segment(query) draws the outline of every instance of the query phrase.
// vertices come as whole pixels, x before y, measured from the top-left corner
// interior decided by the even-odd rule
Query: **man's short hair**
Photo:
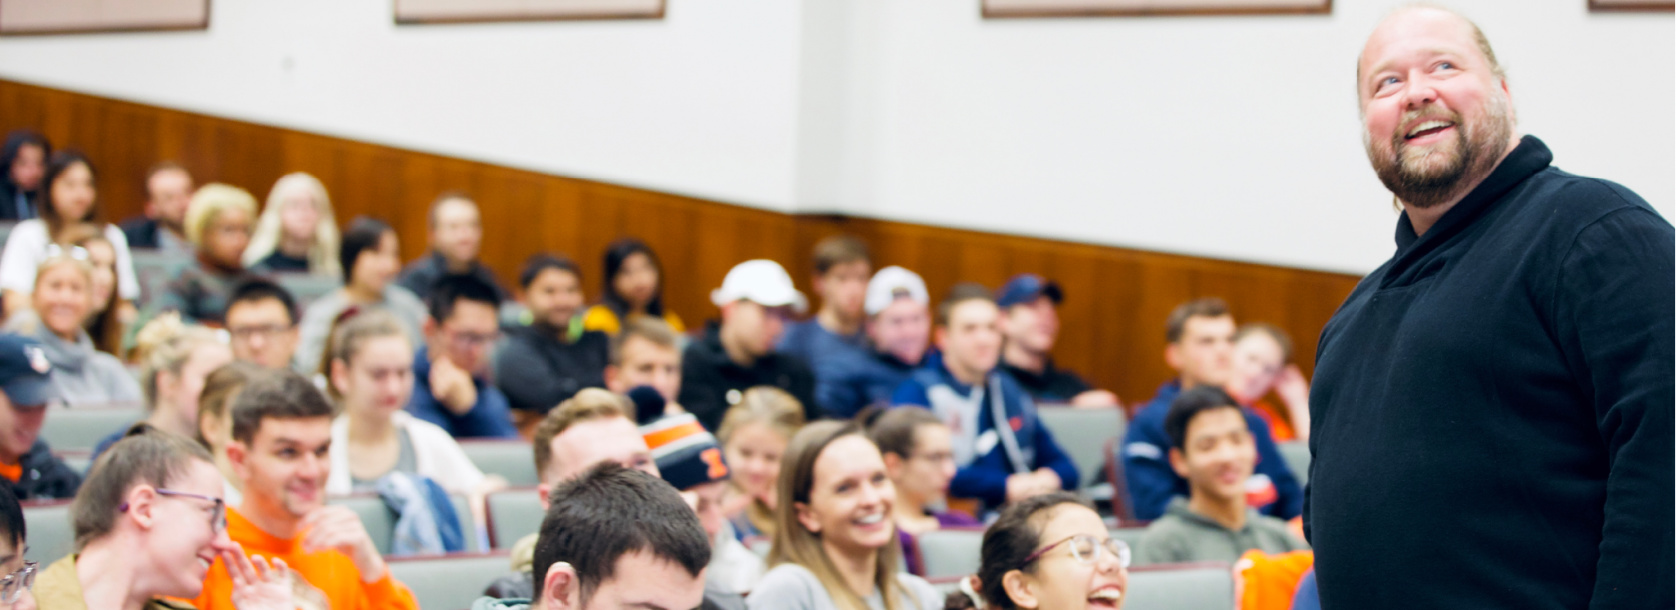
[[[255,303],[270,299],[278,301],[283,307],[288,317],[289,324],[295,326],[297,318],[296,300],[290,292],[278,283],[259,277],[253,277],[236,285],[226,307],[228,311],[240,303]]]
[[[131,426],[122,438],[108,448],[91,467],[70,508],[76,551],[80,551],[90,542],[106,536],[114,530],[126,493],[135,485],[146,484],[156,488],[163,488],[185,476],[194,460],[213,465],[213,459],[206,449],[188,438],[155,428],[142,421]]]
[[[1277,345],[1281,349],[1282,364],[1291,364],[1294,353],[1294,343],[1287,332],[1275,325],[1263,322],[1252,322],[1241,326],[1235,333],[1233,340],[1237,343],[1248,336],[1259,333],[1268,335]]]
[[[813,254],[814,271],[818,275],[824,275],[838,265],[856,262],[871,262],[870,254],[866,244],[859,239],[848,235],[837,235],[820,240],[815,246]]]
[[[651,343],[657,346],[679,352],[679,336],[663,319],[647,316],[633,316],[623,323],[619,332],[610,342],[609,364],[621,366],[623,349],[631,339],[637,338]]]
[[[476,202],[466,191],[454,189],[442,192],[433,200],[428,209],[427,216],[427,225],[429,229],[434,230],[437,225],[437,214],[441,206],[450,201],[462,201],[476,207]]]
[[[536,471],[540,480],[544,480],[552,455],[552,440],[573,425],[588,421],[619,417],[634,421],[635,406],[628,398],[600,388],[585,388],[550,410],[535,430],[532,441]]]
[[[439,325],[449,319],[461,300],[487,304],[499,313],[500,298],[493,286],[473,275],[451,274],[441,277],[433,284],[427,303],[430,316]]]
[[[164,172],[175,171],[186,173],[190,176],[190,172],[183,166],[177,162],[170,160],[165,160],[156,163],[149,167],[144,176],[146,190],[148,197],[150,196],[149,189],[151,179]]]
[[[1241,410],[1240,404],[1224,390],[1214,386],[1198,386],[1180,393],[1171,403],[1163,426],[1173,448],[1185,450],[1186,435],[1191,421],[1204,412],[1222,408]]]
[[[943,300],[939,303],[936,311],[935,320],[936,325],[940,327],[947,327],[950,322],[950,317],[954,309],[967,301],[980,300],[992,303],[995,302],[990,290],[976,283],[961,283],[954,286]]]
[[[299,374],[289,371],[277,371],[251,380],[237,395],[230,407],[233,439],[248,445],[252,443],[263,421],[267,419],[288,419],[331,418],[334,414],[332,405],[314,384]]]
[[[567,562],[578,574],[580,604],[585,607],[598,586],[615,576],[616,564],[621,557],[641,550],[683,568],[696,579],[710,561],[710,543],[696,515],[670,484],[655,476],[608,461],[592,467],[551,492],[549,508],[541,524],[532,562],[536,602],[541,600],[548,571],[554,563]]]
[[[1223,299],[1212,297],[1198,299],[1184,303],[1176,307],[1169,315],[1166,325],[1166,335],[1167,343],[1174,344],[1179,342],[1184,332],[1188,320],[1198,317],[1211,318],[1217,318],[1230,315],[1229,307]]]
[[[573,260],[563,254],[537,253],[526,260],[519,276],[519,283],[522,288],[528,289],[531,283],[544,272],[548,270],[555,270],[569,273],[577,279],[580,285],[581,272]]]

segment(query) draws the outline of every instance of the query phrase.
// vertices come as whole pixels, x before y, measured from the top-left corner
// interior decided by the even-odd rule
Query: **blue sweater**
[[[1130,423],[1123,442],[1124,475],[1136,518],[1142,520],[1152,520],[1161,517],[1173,496],[1189,496],[1188,482],[1177,475],[1169,463],[1168,452],[1172,444],[1163,426],[1170,406],[1180,391],[1179,381],[1172,381],[1162,385],[1153,399],[1139,409]],[[1280,454],[1267,422],[1249,409],[1243,409],[1247,423],[1251,430],[1258,452],[1254,476],[1266,476],[1276,491],[1274,501],[1256,508],[1264,514],[1283,519],[1290,519],[1302,514],[1304,497],[1300,485]]]
[[[1010,376],[997,370],[990,373],[989,380],[1000,385],[1007,427],[1014,431],[1020,451],[1031,472],[1046,466],[1060,477],[1064,490],[1076,490],[1080,480],[1076,466],[1040,421],[1033,402]],[[1006,478],[1016,473],[1003,442],[996,442],[988,451],[974,457],[970,463],[960,465],[948,493],[954,497],[981,499],[990,510],[1006,503]],[[961,383],[944,367],[940,355],[928,356],[925,366],[915,370],[892,396],[892,405],[914,405],[931,408],[930,389],[944,385],[961,396],[969,395],[973,387]],[[997,427],[986,385],[980,404],[978,433],[979,438]]]
[[[465,415],[455,415],[435,398],[429,385],[430,361],[428,357],[428,347],[421,347],[417,352],[413,368],[414,382],[413,393],[406,408],[414,416],[439,426],[456,438],[518,438],[518,432],[512,422],[509,401],[500,390],[475,377],[473,381],[477,395],[477,402]]]
[[[816,379],[815,391],[816,401],[829,417],[850,418],[864,408],[875,405],[889,406],[895,390],[905,382],[916,368],[904,363],[894,357],[864,348],[847,348],[829,353],[814,370]]]

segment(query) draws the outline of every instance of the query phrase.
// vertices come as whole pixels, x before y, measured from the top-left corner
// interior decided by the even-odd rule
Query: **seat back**
[[[1127,486],[1126,475],[1124,468],[1125,463],[1121,454],[1124,439],[1120,437],[1109,440],[1104,450],[1105,463],[1104,470],[1111,491],[1110,504],[1113,516],[1123,522],[1135,521],[1133,501]]]
[[[446,555],[388,559],[388,564],[393,577],[407,586],[413,593],[419,607],[428,610],[467,610],[494,579],[511,573],[507,552],[485,553],[460,553]]]
[[[1289,442],[1278,443],[1277,447],[1288,467],[1296,477],[1301,486],[1307,484],[1310,464],[1312,457],[1307,442],[1299,441],[1287,441]]]
[[[532,444],[524,441],[498,440],[472,440],[459,442],[460,447],[476,466],[486,474],[494,474],[505,477],[511,487],[530,487],[539,484],[534,464]]]
[[[128,426],[146,416],[144,410],[137,405],[115,405],[106,407],[51,408],[46,412],[40,436],[52,449],[62,451],[90,451],[103,438]]]
[[[386,555],[390,553],[396,514],[386,506],[382,499],[375,494],[355,494],[357,495],[335,497],[327,499],[330,504],[346,506],[357,514],[375,546],[381,554]]]
[[[983,528],[948,528],[923,533],[915,537],[926,578],[956,577],[976,572],[980,565],[983,532]]]
[[[141,295],[136,303],[142,311],[161,294],[169,282],[175,278],[182,270],[194,264],[193,256],[156,250],[134,249],[130,255],[136,278],[141,290]]]
[[[1106,462],[1104,449],[1110,439],[1123,437],[1125,431],[1126,421],[1123,410],[1118,408],[1074,408],[1066,406],[1044,406],[1038,408],[1039,416],[1060,447],[1068,454],[1077,467],[1083,479],[1077,486],[1078,490],[1092,482],[1104,482],[1101,470]]]
[[[1139,567],[1130,569],[1128,590],[1123,606],[1125,610],[1235,610],[1235,592],[1231,566],[1224,563],[1193,563]]]
[[[70,515],[70,500],[51,500],[53,501],[29,502],[24,503],[23,510],[27,531],[28,559],[39,562],[44,565],[70,554],[74,549],[74,532]]]
[[[532,488],[506,490],[490,494],[487,498],[487,509],[491,541],[494,549],[509,549],[520,539],[527,535],[537,533],[545,516],[536,490]]]
[[[306,310],[309,305],[343,285],[342,279],[305,273],[285,273],[274,275],[273,280],[292,294],[297,303],[298,311]]]

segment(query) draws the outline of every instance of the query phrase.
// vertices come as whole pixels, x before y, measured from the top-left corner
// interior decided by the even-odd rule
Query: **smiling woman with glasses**
[[[191,440],[140,423],[96,461],[71,507],[76,551],[42,570],[34,592],[43,608],[61,609],[173,610],[192,607],[165,598],[192,598],[198,595],[213,563],[223,561],[238,575],[232,598],[240,610],[289,610],[295,607],[291,572],[281,560],[270,563],[261,557],[248,557],[226,536],[226,507],[221,494],[221,478],[206,450]],[[26,570],[0,582],[0,604],[19,587],[26,588],[32,574]]]
[[[951,595],[946,608],[974,608],[971,597],[981,597],[990,609],[1118,610],[1122,607],[1128,585],[1128,567],[1132,556],[1129,548],[1123,541],[1112,539],[1101,517],[1081,499],[1066,491],[1029,498],[1007,507],[985,533],[982,548],[982,563],[976,576],[977,586],[962,586],[962,591]]]

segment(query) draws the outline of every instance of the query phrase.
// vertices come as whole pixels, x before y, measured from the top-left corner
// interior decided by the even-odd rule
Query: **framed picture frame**
[[[1589,0],[1589,11],[1594,12],[1676,12],[1676,3],[1671,0]]]
[[[1332,0],[981,0],[984,18],[1020,18],[1043,17],[1208,15],[1303,14],[1331,14]]]
[[[211,0],[2,0],[0,4],[0,35],[6,36],[148,31],[203,30],[209,27]]]
[[[563,20],[658,19],[663,18],[666,0],[393,0],[396,24],[406,25]]]

